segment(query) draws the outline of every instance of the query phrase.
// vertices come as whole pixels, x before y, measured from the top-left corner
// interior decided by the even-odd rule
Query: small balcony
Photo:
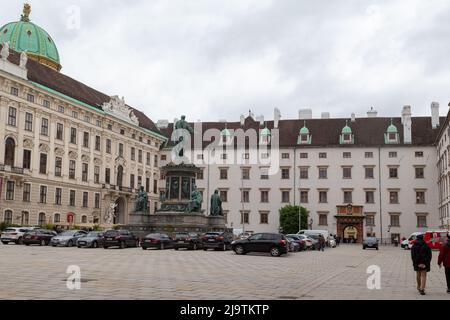
[[[24,175],[25,173],[23,168],[20,168],[6,165],[0,164],[0,172],[9,173],[15,175]]]
[[[116,191],[124,193],[130,193],[130,194],[134,192],[134,189],[127,187],[113,185],[107,184],[103,184],[102,187],[102,189],[110,190],[112,191]]]

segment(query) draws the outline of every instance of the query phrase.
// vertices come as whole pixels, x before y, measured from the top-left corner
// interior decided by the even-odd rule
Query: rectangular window
[[[343,158],[351,158],[352,156],[350,152],[344,152],[343,154]]]
[[[309,168],[307,167],[301,167],[300,170],[300,179],[308,179],[309,177]]]
[[[95,193],[94,204],[95,209],[99,209],[100,207],[100,195],[99,193]]]
[[[105,171],[105,182],[106,184],[110,184],[110,168],[106,168]]]
[[[319,214],[319,225],[322,226],[328,226],[328,215],[326,214]]]
[[[30,94],[27,94],[27,101],[33,103],[35,102],[35,98],[34,95]]]
[[[31,202],[31,184],[27,183],[24,183],[23,188],[23,202]]]
[[[83,197],[82,206],[85,208],[89,207],[88,206],[88,201],[89,195],[88,197],[88,192],[83,192]]]
[[[227,180],[228,178],[228,169],[220,169],[220,180]]]
[[[371,214],[373,215],[366,215],[366,226],[373,227],[375,226],[375,215]]]
[[[344,191],[344,203],[348,203],[349,204],[353,203],[352,196],[353,192],[351,191]]]
[[[60,157],[56,157],[55,160],[55,176],[57,177],[61,177],[62,175],[62,158]]]
[[[69,206],[74,207],[76,206],[76,191],[74,190],[70,190],[69,202]]]
[[[250,180],[250,169],[248,168],[243,168],[242,171],[242,179],[245,180]]]
[[[424,153],[421,151],[417,151],[419,152],[415,152],[415,157],[416,157],[420,158],[424,156]]]
[[[282,203],[290,203],[290,191],[282,191]]]
[[[102,121],[100,120],[96,120],[96,126],[98,127],[102,127]]]
[[[290,154],[288,153],[282,153],[282,159],[289,159],[290,158]]]
[[[134,189],[135,185],[135,176],[136,175],[132,174],[130,176],[130,188],[133,189]]]
[[[153,189],[153,193],[156,194],[158,193],[158,181],[156,180],[154,180]]]
[[[319,153],[319,158],[322,159],[326,159],[327,157],[327,153]]]
[[[64,128],[63,124],[59,123],[57,123],[56,138],[57,140],[61,140],[62,142],[64,135]]]
[[[161,155],[161,161],[166,161],[167,160],[167,156],[165,155]]]
[[[307,191],[301,191],[300,194],[300,202],[303,204],[309,203],[309,195],[308,197],[309,192]]]
[[[260,179],[263,180],[269,180],[269,173],[268,168],[261,168]]]
[[[23,154],[23,168],[26,169],[30,170],[31,168],[31,150],[28,150],[24,149]]]
[[[48,119],[44,118],[42,118],[41,125],[41,135],[46,136],[50,135],[49,134],[49,124]]]
[[[32,131],[33,129],[33,114],[27,112],[25,115],[25,130],[28,131]]]
[[[400,215],[396,214],[391,214],[390,217],[390,226],[393,227],[400,227]]]
[[[82,166],[82,180],[83,182],[87,182],[88,180],[88,165],[87,163],[83,163]]]
[[[150,178],[146,178],[146,192],[149,193],[150,191]]]
[[[119,156],[123,157],[124,155],[124,147],[122,143],[119,143]]]
[[[203,180],[204,178],[204,171],[203,169],[199,169],[198,173],[197,174],[197,180]]]
[[[131,160],[134,161],[135,161],[135,148],[133,147],[131,147]]]
[[[50,108],[50,101],[46,100],[43,100],[43,106],[46,108]]]
[[[13,181],[7,181],[6,192],[6,200],[14,200],[15,186],[15,182]]]
[[[425,215],[418,215],[417,218],[417,227],[420,228],[424,228],[428,227],[427,224],[427,216]]]
[[[389,178],[394,179],[398,178],[398,168],[389,168]]]
[[[11,87],[11,91],[10,89],[11,95],[18,96],[19,94],[19,92],[18,88],[14,87]]]
[[[146,165],[149,166],[151,165],[151,155],[150,153],[146,153]]]
[[[154,155],[154,166],[155,168],[158,167],[158,156],[156,155]]]
[[[397,158],[397,152],[389,152],[389,158]]]
[[[74,160],[70,160],[69,163],[69,179],[75,179],[76,171],[76,162]]]
[[[416,204],[424,204],[426,203],[425,198],[425,192],[423,191],[417,191],[416,194]]]
[[[366,191],[366,203],[369,204],[373,204],[375,201],[374,196],[374,192],[372,191]]]
[[[100,151],[101,149],[101,138],[100,136],[96,136],[95,139],[95,149],[96,151]]]
[[[106,152],[107,154],[111,154],[111,141],[112,140],[108,139],[106,141]]]
[[[142,163],[143,161],[143,154],[142,150],[138,150],[138,163]]]
[[[40,156],[40,171],[39,169],[40,174],[46,174],[47,172],[47,154],[45,154],[41,153]]]
[[[95,166],[94,169],[94,183],[97,183],[97,185],[100,181],[100,168],[99,166]]]
[[[261,202],[264,203],[268,203],[269,201],[269,191],[261,191]]]
[[[365,158],[373,158],[374,155],[373,152],[365,152]]]
[[[343,179],[351,179],[352,177],[352,168],[350,167],[344,167],[343,170]]]
[[[58,108],[58,112],[64,114],[65,113],[65,109],[64,106],[59,105]]]
[[[399,195],[397,191],[390,191],[390,204],[398,204],[399,202]]]
[[[327,176],[328,168],[319,168],[319,179],[327,179]]]
[[[268,220],[269,214],[265,212],[264,213],[260,213],[260,224],[268,224],[269,222]]]
[[[47,186],[40,186],[40,202],[41,204],[45,204],[47,201]]]
[[[55,205],[61,205],[62,203],[62,188],[56,188],[55,191]]]
[[[248,203],[250,202],[250,198],[249,195],[250,195],[248,190],[243,190],[242,193],[242,199],[241,199],[243,203]]]
[[[308,157],[308,153],[300,153],[300,158],[303,159],[307,159]]]
[[[89,148],[89,132],[84,132],[83,137],[83,147],[85,148]]]
[[[70,143],[75,144],[77,143],[77,129],[75,128],[71,128]]]
[[[221,201],[225,203],[228,202],[228,191],[224,190],[221,190],[220,193],[220,197]]]
[[[365,168],[365,178],[368,179],[374,179],[374,168],[370,167],[366,167],[368,168]]]
[[[8,116],[8,125],[12,126],[16,126],[17,109],[12,107],[9,107]]]
[[[320,203],[324,204],[328,202],[327,195],[327,191],[319,191],[319,203]]]
[[[286,168],[283,168],[282,171],[282,178],[283,180],[287,180],[290,179],[290,169]]]
[[[424,179],[424,168],[420,167],[421,168],[415,168],[415,175],[416,179]]]
[[[241,212],[241,224],[249,224],[249,212]]]
[[[76,111],[72,111],[72,117],[76,119],[78,118],[78,113]]]

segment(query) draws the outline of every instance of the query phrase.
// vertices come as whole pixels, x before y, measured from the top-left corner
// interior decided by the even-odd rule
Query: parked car
[[[77,244],[78,239],[87,235],[87,232],[82,230],[70,230],[62,233],[56,236],[51,239],[51,244],[53,247],[62,246],[67,247],[71,247]]]
[[[78,238],[77,243],[76,243],[78,248],[97,248],[101,246],[103,246],[103,232],[95,231],[91,231],[93,232],[90,232],[86,235],[82,237]]]
[[[241,255],[251,252],[266,252],[271,254],[272,256],[277,257],[288,253],[288,242],[287,238],[283,235],[279,234],[267,233],[260,233],[252,236],[246,239],[234,241],[231,246],[233,251],[235,251],[236,254]]]
[[[0,238],[1,242],[5,245],[7,245],[12,242],[12,243],[19,244],[19,245],[23,244],[23,238],[24,234],[33,230],[30,228],[24,227],[20,227],[18,228],[6,228],[1,234]]]
[[[298,235],[290,234],[286,235],[286,237],[289,241],[290,241],[298,244],[299,250],[297,251],[305,251],[306,249],[306,239]]]
[[[314,240],[305,235],[296,235],[305,242],[305,250],[314,250],[314,242],[317,240]]]
[[[308,237],[312,242],[312,250],[320,250],[320,246],[319,235],[315,234],[309,234]]]
[[[378,239],[374,237],[368,237],[364,239],[363,244],[363,250],[366,250],[368,248],[372,248],[378,250],[379,250],[378,241]]]
[[[201,238],[198,234],[194,233],[184,232],[180,232],[175,234],[173,241],[173,246],[175,250],[179,250],[181,248],[185,248],[191,250],[197,250],[202,248],[202,240]]]
[[[141,243],[142,250],[146,250],[150,248],[156,248],[160,250],[169,249],[169,248],[173,248],[174,246],[173,240],[167,235],[166,234],[154,233],[155,234],[150,234],[145,237]]]
[[[50,245],[51,239],[57,234],[53,231],[40,229],[36,229],[28,232],[23,235],[23,243],[27,246],[34,244],[38,244],[42,246]]]
[[[233,234],[225,232],[207,232],[202,238],[202,242],[203,250],[206,251],[209,249],[220,250],[225,251],[231,248],[231,244],[233,241]]]
[[[129,247],[139,247],[139,239],[127,230],[109,230],[104,233],[102,238],[103,244],[103,249],[107,249],[110,247],[118,247],[122,249]]]
[[[406,247],[404,247],[407,251],[408,249],[410,250],[415,242],[415,239],[416,241],[418,235],[424,235],[424,232],[415,232],[410,235],[410,237],[406,240],[404,240],[408,243]],[[402,244],[403,246],[403,241]]]

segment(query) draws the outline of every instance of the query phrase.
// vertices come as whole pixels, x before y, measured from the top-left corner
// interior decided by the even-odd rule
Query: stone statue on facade
[[[1,52],[0,50],[1,59],[4,61],[6,61],[10,54],[10,49],[9,42],[4,42],[2,48]]]
[[[114,221],[114,218],[116,218],[115,210],[118,205],[119,204],[114,203],[110,203],[110,206],[107,211],[105,217],[105,223],[109,225],[112,225]]]
[[[203,198],[201,194],[198,190],[196,186],[194,184],[193,189],[193,190],[191,194],[191,198],[188,204],[187,211],[188,213],[197,212],[201,212]]]
[[[143,212],[147,213],[148,211],[148,195],[143,186],[141,186],[139,191],[137,197],[135,204],[135,212]]]
[[[26,69],[26,65],[28,60],[28,57],[26,51],[23,51],[20,55],[20,62],[19,67],[23,69]]]
[[[221,199],[220,198],[219,191],[215,189],[215,193],[211,196],[211,216],[223,216],[222,203]]]

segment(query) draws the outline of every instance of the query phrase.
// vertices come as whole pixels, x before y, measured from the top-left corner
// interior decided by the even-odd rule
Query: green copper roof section
[[[227,137],[231,136],[231,132],[229,131],[227,127],[221,131],[221,135],[222,137],[226,136]]]
[[[300,135],[309,135],[309,133],[310,133],[308,128],[306,126],[306,122],[305,120],[303,128],[301,128],[300,133]]]
[[[346,121],[346,125],[342,130],[342,134],[352,134],[352,130],[348,125],[348,121]]]
[[[95,112],[99,113],[103,115],[107,114],[102,110],[85,103],[64,94],[40,84],[32,81],[29,82],[33,84],[33,85],[39,88],[48,92],[56,95],[60,97],[87,108]],[[168,138],[162,135],[155,132],[130,123],[126,123],[126,124],[134,127],[148,134],[161,139],[165,142],[167,142]],[[123,120],[116,118],[114,118],[118,121],[124,122]]]
[[[271,134],[271,131],[266,127],[261,131],[261,135],[268,136],[272,135]]]
[[[397,128],[393,123],[393,119],[391,119],[391,125],[388,127],[387,132],[388,133],[398,133],[398,129]]]

